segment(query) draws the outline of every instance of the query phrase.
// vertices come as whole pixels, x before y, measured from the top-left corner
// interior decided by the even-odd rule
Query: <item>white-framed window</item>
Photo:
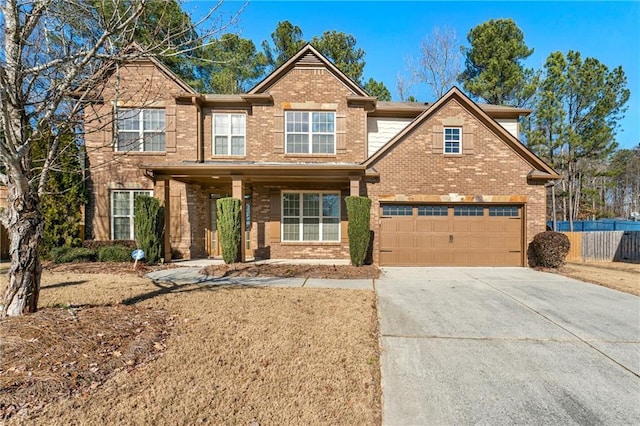
[[[165,152],[165,111],[162,109],[140,109],[120,108],[117,110],[116,131],[117,137],[115,150],[126,152],[132,151],[149,152]]]
[[[134,228],[134,198],[139,195],[152,196],[153,192],[149,190],[113,190],[111,193],[111,238],[114,240],[131,240],[135,239]]]
[[[282,192],[282,241],[312,241],[335,242],[340,241],[340,192],[309,192],[304,191],[300,192]]]
[[[246,114],[216,113],[213,116],[213,156],[245,156],[246,124]]]
[[[303,111],[285,111],[285,152],[289,154],[335,154],[335,112]]]
[[[462,154],[462,129],[459,127],[444,127],[444,154]]]

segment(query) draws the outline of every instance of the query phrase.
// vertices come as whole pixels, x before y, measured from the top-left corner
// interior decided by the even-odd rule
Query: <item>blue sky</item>
[[[255,0],[250,2],[240,16],[238,24],[230,30],[252,40],[259,49],[262,41],[269,38],[279,21],[288,20],[302,29],[304,39],[309,39],[327,30],[341,31],[353,35],[357,40],[357,45],[366,51],[365,82],[370,77],[384,82],[391,92],[394,100],[398,100],[396,85],[398,73],[406,69],[406,57],[418,57],[420,42],[436,28],[447,26],[456,30],[459,43],[467,45],[466,36],[471,28],[492,18],[512,18],[524,33],[526,44],[535,51],[526,61],[525,66],[540,69],[551,51],[579,50],[583,57],[594,57],[612,69],[621,64],[626,74],[631,95],[625,119],[621,121],[617,139],[621,148],[630,148],[640,143],[640,1],[596,2],[561,1],[557,2],[482,1],[466,2],[411,1],[407,2],[372,1],[265,1]],[[194,10],[194,16],[215,4],[214,2],[186,0],[185,10]],[[415,94],[419,100],[432,101],[428,89],[416,87]],[[243,2],[227,1],[222,10],[227,12],[238,9]]]

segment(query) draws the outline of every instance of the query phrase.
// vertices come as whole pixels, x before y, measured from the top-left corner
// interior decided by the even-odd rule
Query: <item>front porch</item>
[[[154,181],[154,194],[165,204],[165,262],[175,258],[173,251],[184,250],[184,257],[215,262],[221,255],[217,230],[216,199],[230,196],[242,200],[241,261],[279,261],[283,259],[337,261],[349,262],[346,207],[343,199],[348,195],[357,196],[366,193],[365,179],[375,177],[375,172],[367,170],[360,164],[294,163],[267,164],[228,162],[206,162],[202,163],[184,163],[143,166],[146,176]]]

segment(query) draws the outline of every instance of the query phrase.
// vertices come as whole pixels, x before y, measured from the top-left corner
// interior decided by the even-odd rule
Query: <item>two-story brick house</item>
[[[86,210],[86,236],[101,240],[133,238],[133,197],[139,193],[152,194],[165,202],[165,257],[208,258],[220,255],[216,227],[215,200],[230,195],[244,200],[244,245],[247,258],[324,258],[349,259],[345,195],[364,195],[372,198],[373,261],[382,265],[526,265],[525,247],[535,234],[545,229],[545,183],[558,175],[518,141],[518,118],[529,113],[524,109],[476,104],[455,88],[433,104],[378,102],[308,44],[246,94],[230,95],[198,94],[154,59],[143,60],[122,66],[110,74],[99,101],[86,110],[86,142],[89,165],[91,200]]]

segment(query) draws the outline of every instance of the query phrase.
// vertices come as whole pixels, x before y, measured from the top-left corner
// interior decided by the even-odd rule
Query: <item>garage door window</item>
[[[500,216],[517,217],[519,216],[518,207],[516,206],[494,206],[489,208],[489,216]]]
[[[428,206],[418,206],[418,216],[448,216],[448,210],[447,206],[432,206],[426,205]]]
[[[454,207],[454,216],[483,216],[483,207],[481,206],[458,206]]]
[[[413,216],[413,210],[412,206],[404,205],[383,205],[382,210],[382,214],[385,216]]]

